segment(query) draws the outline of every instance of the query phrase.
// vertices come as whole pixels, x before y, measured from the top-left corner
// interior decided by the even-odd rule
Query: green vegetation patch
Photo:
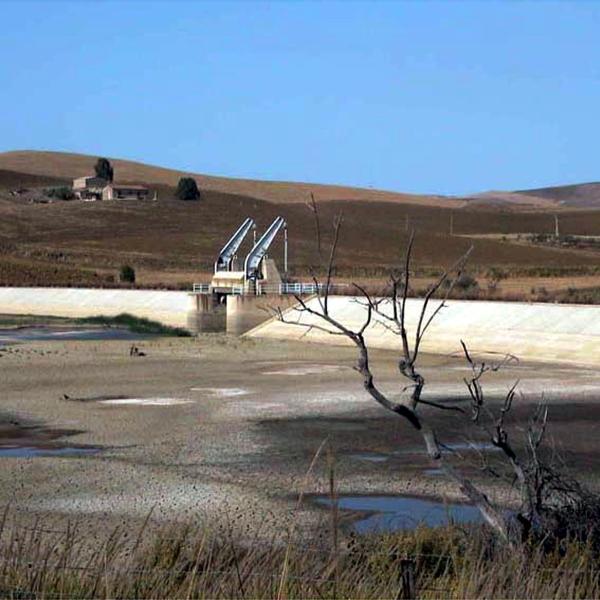
[[[170,335],[180,337],[190,337],[191,335],[188,331],[182,328],[168,326],[156,321],[135,316],[128,313],[122,313],[113,317],[109,316],[101,315],[77,319],[76,322],[84,324],[94,324],[109,327],[113,327],[117,326],[124,327],[135,333],[157,335]]]

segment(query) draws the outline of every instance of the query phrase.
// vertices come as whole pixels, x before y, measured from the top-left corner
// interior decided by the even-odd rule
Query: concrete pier
[[[210,333],[226,331],[227,312],[225,303],[220,303],[218,297],[212,294],[190,294],[191,303],[191,307],[188,313],[187,324],[188,330],[195,334],[200,333]]]

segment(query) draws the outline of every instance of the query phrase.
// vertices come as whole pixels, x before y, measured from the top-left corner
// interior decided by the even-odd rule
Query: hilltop
[[[190,176],[196,179],[200,188],[217,192],[248,196],[274,203],[305,203],[308,199],[311,191],[320,201],[351,200],[406,203],[457,208],[466,204],[462,200],[438,196],[418,195],[335,185],[241,179],[214,176],[170,169],[122,159],[108,157],[115,170],[115,181],[122,183],[143,183],[149,185],[175,186],[181,176]],[[97,157],[89,155],[46,151],[12,151],[0,153],[0,169],[24,174],[68,180],[92,173]],[[0,187],[3,185],[0,172]]]
[[[596,182],[585,183],[512,191],[491,191],[477,194],[470,197],[468,203],[471,208],[482,206],[493,206],[505,208],[525,207],[531,209],[544,209],[550,211],[579,208],[586,209],[600,209],[600,183]]]
[[[416,194],[354,187],[313,183],[257,180],[223,177],[167,168],[134,161],[108,157],[115,169],[116,181],[120,183],[140,183],[151,185],[175,186],[181,176],[190,176],[196,179],[200,188],[217,192],[246,196],[277,204],[305,203],[312,192],[320,202],[345,200],[367,202],[386,202],[455,209],[473,209],[486,208],[523,211],[538,210],[552,212],[571,208],[600,209],[600,183],[595,182],[533,189],[510,191],[501,190],[484,192],[465,197],[459,197],[429,194]],[[16,181],[24,185],[60,185],[78,177],[92,173],[97,156],[62,152],[29,150],[0,152],[0,188],[14,186]]]
[[[564,206],[573,206],[595,208],[600,208],[600,182],[591,182],[589,183],[575,184],[534,189],[520,191],[519,194],[547,199]]]

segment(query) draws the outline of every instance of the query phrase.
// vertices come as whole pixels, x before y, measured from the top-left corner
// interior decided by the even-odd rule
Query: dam
[[[291,282],[288,277],[288,245],[287,222],[278,216],[257,240],[255,219],[247,217],[219,252],[214,265],[214,273],[211,282],[194,284],[188,291],[35,287],[0,287],[0,314],[82,318],[102,315],[109,317],[125,313],[187,330],[194,334],[216,332],[270,339],[290,340],[295,339],[316,343],[333,344],[351,343],[346,337],[329,333],[326,323],[310,312],[297,310],[297,299],[301,297],[309,309],[319,312],[319,293],[323,293],[323,286],[316,283]],[[488,301],[449,300],[436,316],[422,341],[421,350],[428,353],[449,355],[462,353],[461,339],[477,354],[501,355],[511,353],[522,359],[544,362],[595,367],[600,365],[600,306]],[[364,299],[340,294],[347,288],[332,285],[329,299],[330,315],[347,328],[356,331],[361,328],[367,314]],[[369,347],[396,350],[400,347],[399,337],[385,325],[381,316],[375,314],[364,336]],[[423,300],[413,297],[406,303],[406,328],[414,340]],[[268,252],[277,236],[283,236],[283,276]],[[440,301],[432,300],[427,308],[430,316]],[[286,323],[271,316],[277,311],[283,311]],[[249,237],[253,238],[248,249],[238,258]]]
[[[294,294],[254,296],[235,295],[228,297],[226,304],[208,305],[214,300],[212,296],[182,291],[64,288],[46,288],[0,287],[0,314],[46,316],[80,318],[100,315],[113,316],[124,313],[161,322],[166,325],[185,328],[191,332],[218,331],[258,338],[289,340],[293,339],[322,344],[350,344],[344,336],[333,336],[319,329],[310,329],[310,325],[324,325],[317,317],[296,311]],[[423,352],[447,355],[461,353],[461,339],[474,352],[493,355],[511,353],[522,359],[544,362],[595,367],[600,366],[600,306],[483,301],[449,300],[433,321],[423,340],[421,348]],[[367,311],[359,298],[348,296],[330,296],[329,301],[331,315],[348,327],[359,330]],[[366,343],[373,348],[396,350],[399,346],[399,338],[375,319],[365,332]],[[422,304],[421,299],[407,299],[406,322],[409,338],[413,339]],[[283,323],[270,316],[269,310],[278,307],[283,310],[288,323]],[[307,300],[308,306],[317,309],[319,300],[315,296]],[[429,310],[434,310],[437,301],[432,301]]]
[[[421,350],[428,353],[450,355],[462,354],[461,339],[475,353],[494,356],[510,353],[521,359],[558,364],[570,364],[591,367],[600,366],[600,306],[486,301],[449,300],[436,316],[422,341]],[[308,342],[332,344],[352,344],[345,336],[332,335],[320,328],[332,328],[317,316],[304,312],[299,312],[291,308],[284,314],[286,323],[273,318],[245,334],[252,337],[279,339],[301,339]],[[367,311],[361,298],[346,296],[329,296],[329,309],[331,316],[350,329],[359,330],[364,322]],[[364,333],[368,347],[397,350],[400,346],[400,338],[381,322],[381,317],[375,317]],[[420,299],[408,299],[406,307],[406,327],[412,345],[423,301]],[[308,300],[307,307],[319,311],[318,298]],[[441,301],[431,301],[427,314],[432,313]],[[319,329],[310,327],[317,324]]]

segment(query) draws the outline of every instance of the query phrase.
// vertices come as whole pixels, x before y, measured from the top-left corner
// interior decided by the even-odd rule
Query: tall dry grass
[[[94,545],[73,526],[60,531],[46,530],[41,522],[25,529],[5,513],[0,532],[0,597],[17,599],[137,598],[397,598],[401,596],[400,574],[402,559],[413,558],[416,570],[416,589],[418,598],[600,598],[600,583],[597,558],[585,544],[567,543],[550,551],[537,547],[525,547],[517,551],[497,544],[482,528],[451,526],[441,529],[420,528],[412,532],[358,536],[329,531],[321,544],[302,544],[295,538],[268,542],[243,538],[226,528],[210,530],[178,525],[153,533],[143,529],[132,539],[131,532],[118,528]],[[338,524],[333,514],[329,524]]]

